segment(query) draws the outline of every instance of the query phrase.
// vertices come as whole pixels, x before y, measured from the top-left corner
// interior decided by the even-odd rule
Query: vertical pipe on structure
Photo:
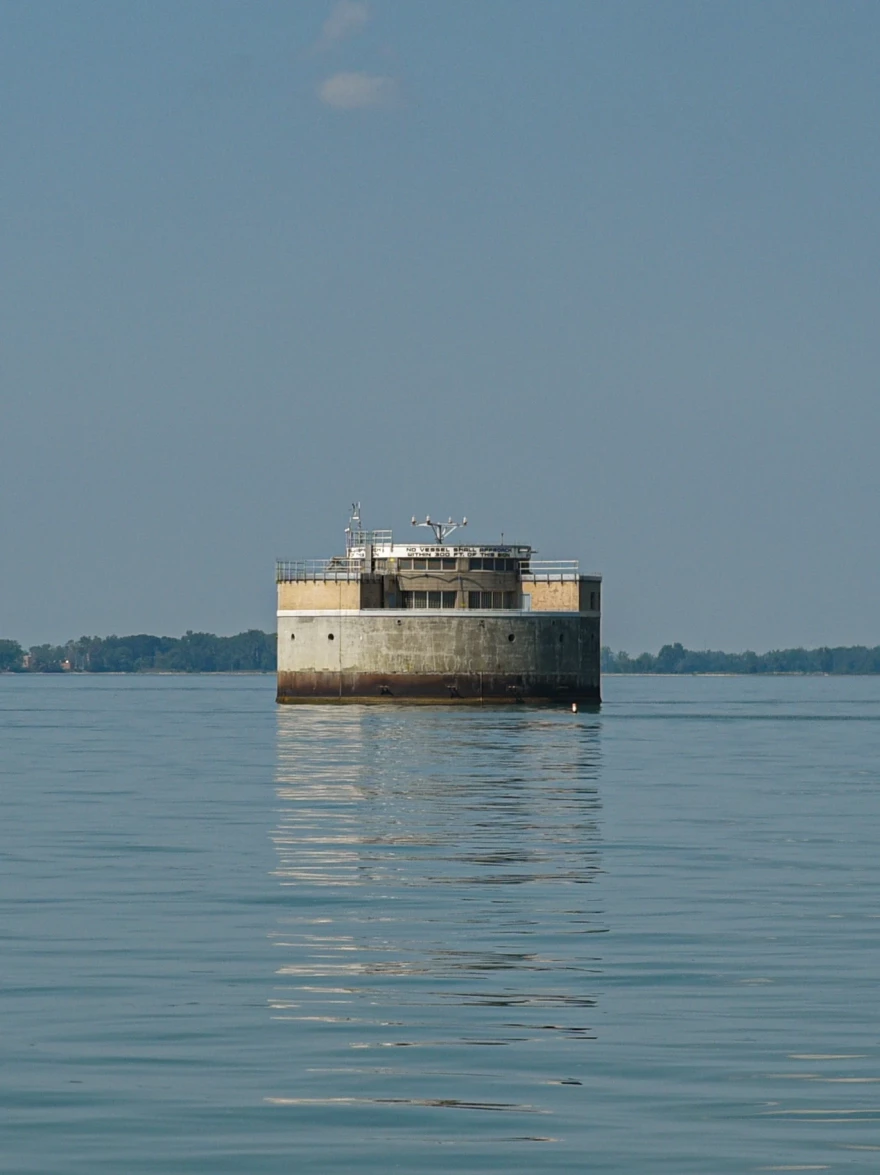
[[[342,653],[343,635],[342,594],[341,586],[343,581],[338,581],[339,589],[338,601],[339,609],[339,623],[338,660],[338,695],[341,700],[342,697]]]

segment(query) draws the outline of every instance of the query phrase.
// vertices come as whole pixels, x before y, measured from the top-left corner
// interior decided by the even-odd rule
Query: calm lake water
[[[82,1173],[627,1172],[876,1171],[880,1166],[880,679],[607,678],[602,712],[275,706],[272,677],[22,677],[0,676],[0,1099],[0,1171],[78,1175]]]

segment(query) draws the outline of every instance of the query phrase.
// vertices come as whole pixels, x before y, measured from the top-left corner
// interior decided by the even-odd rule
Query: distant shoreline
[[[19,677],[25,677],[37,674],[43,676],[73,678],[91,677],[150,676],[176,676],[183,677],[206,676],[274,676],[275,669],[257,670],[233,670],[229,669],[211,670],[159,670],[153,669],[131,670],[81,670],[46,671],[0,670],[0,675]]]
[[[643,653],[633,657],[624,651],[615,652],[604,646],[601,655],[601,668],[603,675],[724,676],[880,676],[880,647],[850,646],[778,649],[759,654],[752,651],[734,653],[712,650],[690,650],[678,643],[663,646],[657,654]]]
[[[106,637],[84,636],[61,645],[35,645],[26,650],[16,641],[0,639],[0,671],[53,674],[114,673],[274,673],[276,665],[276,635],[258,630],[249,630],[232,636],[220,636],[210,633],[189,631],[180,637],[139,634]]]
[[[76,670],[46,671],[0,670],[0,675],[15,677],[25,677],[38,673],[42,676],[74,678],[89,677],[123,677],[166,676],[184,677],[207,676],[250,676],[254,677],[275,676],[275,669],[255,670],[169,670],[143,669],[139,670]],[[880,671],[860,672],[786,671],[762,671],[758,672],[736,671],[711,671],[673,672],[631,671],[625,672],[604,670],[601,677],[627,678],[631,677],[646,678],[665,678],[700,677],[704,678],[779,677],[869,677],[880,676]]]
[[[747,677],[756,678],[779,677],[867,677],[880,676],[880,671],[875,671],[858,673],[846,672],[800,671],[762,671],[758,672],[738,671],[720,671],[656,672],[652,671],[626,672],[603,670],[602,677],[625,678],[629,677],[650,678],[671,678],[694,677],[717,678],[736,678]]]
[[[179,638],[146,634],[107,637],[85,636],[58,646],[45,644],[24,649],[16,640],[0,639],[0,673],[85,674],[165,674],[182,675],[227,673],[264,675],[276,672],[276,633],[249,630],[232,636],[189,631]],[[679,643],[664,645],[657,654],[643,653],[636,656],[604,646],[601,651],[601,671],[604,676],[880,676],[880,647],[854,646],[779,649],[759,654],[752,651],[733,653],[711,650],[690,650]]]
[[[73,678],[94,677],[134,677],[157,676],[191,677],[200,676],[232,676],[269,677],[275,675],[275,669],[256,669],[177,670],[157,669],[118,670],[5,670],[0,670],[0,676],[27,677],[37,674],[41,676]],[[871,677],[880,676],[880,671],[851,672],[801,671],[700,671],[676,672],[603,670],[601,676],[605,678],[695,678],[744,678],[796,677],[805,678],[851,677]]]

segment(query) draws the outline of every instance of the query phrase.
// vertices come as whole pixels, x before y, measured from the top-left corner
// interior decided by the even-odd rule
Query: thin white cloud
[[[323,103],[337,110],[352,110],[372,108],[388,108],[397,104],[399,99],[399,86],[393,78],[356,72],[341,72],[325,79],[318,88],[318,96]]]
[[[338,0],[323,26],[321,44],[325,46],[333,45],[360,32],[367,24],[371,16],[369,6],[364,0]]]

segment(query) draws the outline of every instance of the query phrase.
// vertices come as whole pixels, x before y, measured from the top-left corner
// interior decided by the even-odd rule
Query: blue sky
[[[874,529],[878,494],[878,143],[880,7],[870,3],[443,2],[0,3],[0,200],[0,441],[0,635],[36,642],[94,633],[273,627],[273,558],[326,556],[338,549],[350,501],[361,498],[367,523],[408,533],[411,514],[468,515],[470,538],[512,538],[605,574],[605,642],[635,651],[669,642],[729,648],[880,642],[875,600],[880,560]]]

